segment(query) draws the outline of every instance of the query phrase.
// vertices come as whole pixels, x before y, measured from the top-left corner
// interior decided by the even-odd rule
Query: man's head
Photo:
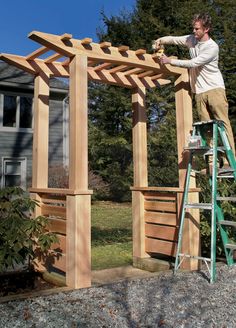
[[[209,33],[212,27],[211,18],[208,14],[195,14],[192,21],[193,27],[193,32],[195,36],[198,41],[205,41],[209,39]]]

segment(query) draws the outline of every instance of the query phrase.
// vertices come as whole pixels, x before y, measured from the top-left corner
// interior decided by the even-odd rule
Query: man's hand
[[[160,58],[161,65],[162,64],[170,64],[171,63],[171,59],[165,55],[163,54]]]

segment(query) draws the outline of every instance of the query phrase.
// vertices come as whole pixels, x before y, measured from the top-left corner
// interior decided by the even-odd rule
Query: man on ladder
[[[168,36],[157,39],[153,44],[153,49],[158,50],[162,45],[169,44],[173,44],[188,47],[191,59],[187,60],[171,59],[163,54],[160,59],[162,64],[170,64],[174,66],[189,68],[191,89],[195,96],[198,113],[201,121],[207,121],[213,119],[223,121],[226,131],[234,155],[235,157],[235,147],[233,134],[230,122],[228,116],[228,104],[225,93],[225,87],[222,75],[218,66],[219,48],[215,41],[212,40],[209,34],[211,29],[211,17],[206,14],[196,14],[193,19],[193,34],[179,37],[172,36]]]
[[[216,243],[216,219],[219,227],[228,265],[234,264],[234,252],[236,249],[236,244],[232,244],[228,237],[227,226],[236,227],[235,221],[226,221],[221,207],[220,201],[236,201],[236,197],[220,197],[217,190],[217,178],[219,174],[217,167],[218,135],[223,143],[224,152],[226,156],[224,166],[230,164],[230,170],[231,176],[236,181],[235,144],[231,125],[228,116],[228,104],[225,93],[225,88],[223,78],[218,66],[219,51],[219,47],[211,38],[209,34],[211,27],[211,17],[207,14],[196,14],[193,19],[193,34],[179,37],[172,36],[168,36],[157,39],[153,44],[153,49],[158,50],[166,44],[174,44],[188,47],[191,59],[185,60],[172,59],[162,54],[159,61],[163,64],[170,64],[174,66],[184,67],[189,69],[190,77],[190,85],[196,101],[197,109],[201,122],[194,124],[192,136],[198,142],[200,139],[200,144],[189,145],[190,155],[186,177],[186,181],[180,222],[178,243],[176,252],[175,271],[176,272],[185,258],[193,258],[204,261],[209,271],[211,283],[215,281]],[[196,208],[211,211],[211,254],[210,258],[205,258],[181,253],[182,235],[186,210],[190,208]],[[188,204],[188,196],[189,184],[192,168],[193,155],[197,151],[208,156],[205,157],[213,164],[209,180],[211,188],[211,203]],[[207,135],[210,129],[211,133],[211,139],[209,142]]]

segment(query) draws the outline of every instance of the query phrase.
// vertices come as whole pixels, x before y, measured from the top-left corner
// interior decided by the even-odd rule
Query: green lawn
[[[132,227],[131,208],[131,204],[122,204],[107,202],[96,202],[92,204],[92,211],[91,215],[92,219],[92,270],[102,269],[127,265],[132,263]]]

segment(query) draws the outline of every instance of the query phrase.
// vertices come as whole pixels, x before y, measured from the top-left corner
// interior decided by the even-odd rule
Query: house
[[[24,189],[31,186],[32,166],[32,149],[34,122],[34,76],[27,73],[4,62],[0,62],[0,184],[1,188],[8,186],[20,186]],[[63,80],[52,78],[50,82],[49,119],[50,124],[49,135],[49,167],[56,167],[68,165],[68,84]]]

